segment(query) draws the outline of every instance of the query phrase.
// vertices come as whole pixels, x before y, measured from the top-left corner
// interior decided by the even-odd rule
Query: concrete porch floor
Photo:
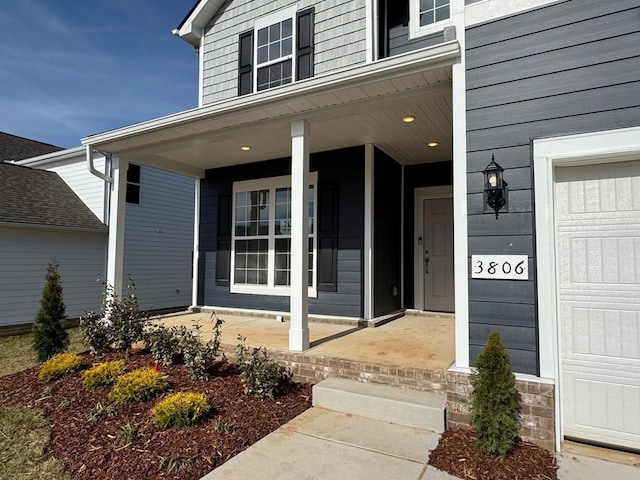
[[[392,365],[428,370],[446,370],[455,360],[454,331],[454,316],[431,316],[420,314],[407,314],[399,318],[376,328],[359,327],[330,323],[309,322],[311,348],[302,353],[317,356],[362,362]],[[221,341],[223,345],[236,346],[238,334],[247,338],[247,345],[282,352],[288,351],[289,321],[279,322],[272,317],[254,316],[223,312],[218,314],[218,318],[224,319]],[[182,325],[192,327],[197,320],[202,327],[201,334],[204,342],[212,337],[212,327],[211,314],[203,312],[186,314],[168,315],[154,320],[167,326]]]

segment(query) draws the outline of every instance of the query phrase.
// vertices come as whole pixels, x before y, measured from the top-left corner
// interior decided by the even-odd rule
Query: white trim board
[[[538,279],[543,278],[545,282],[538,282],[538,313],[540,376],[555,379],[556,384],[555,406],[556,412],[556,449],[560,450],[563,428],[561,406],[562,387],[559,345],[560,329],[557,316],[554,209],[554,167],[564,166],[607,163],[640,159],[640,126],[628,128],[587,133],[542,139],[533,140],[536,240],[536,266]]]

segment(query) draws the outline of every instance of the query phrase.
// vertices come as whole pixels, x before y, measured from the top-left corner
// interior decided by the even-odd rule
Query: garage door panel
[[[624,383],[617,383],[611,382],[610,378],[596,376],[578,377],[566,376],[565,381],[566,396],[571,399],[574,406],[565,416],[565,435],[616,444],[631,448],[640,448],[640,443],[637,433],[640,429],[640,386],[631,386]]]
[[[566,363],[574,359],[579,359],[587,356],[592,360],[602,364],[603,368],[608,364],[616,365],[621,363],[631,368],[636,366],[640,369],[640,312],[636,311],[601,309],[599,305],[589,308],[589,305],[563,305],[560,313],[563,319],[567,319],[562,337],[563,347],[563,358]]]
[[[565,435],[640,449],[640,161],[556,169],[555,203],[558,314],[561,332],[562,398]]]

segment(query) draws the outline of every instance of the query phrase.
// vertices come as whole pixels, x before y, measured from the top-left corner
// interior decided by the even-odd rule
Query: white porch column
[[[107,264],[107,283],[113,287],[114,293],[120,298],[122,298],[123,285],[124,241],[125,219],[126,191],[126,180],[128,165],[127,161],[114,156],[112,159],[112,181],[110,185],[109,232],[108,241]]]
[[[291,211],[291,268],[290,311],[291,317],[289,335],[289,349],[293,351],[303,351],[309,349],[308,308],[308,213],[309,141],[310,125],[305,119],[291,122],[292,148]]]
[[[455,303],[455,367],[467,371],[470,365],[469,342],[468,267],[467,190],[467,160],[466,127],[465,26],[465,1],[457,0],[452,3],[452,21],[455,26],[457,39],[460,45],[461,55],[460,61],[452,66],[453,130],[453,157],[454,245]]]
[[[374,146],[371,144],[365,144],[365,183],[364,192],[365,196],[364,203],[364,285],[364,319],[369,320],[374,317],[373,293],[374,277],[373,267],[374,235]]]
[[[198,293],[199,271],[198,267],[199,265],[199,236],[200,224],[199,226],[200,218],[200,191],[201,179],[196,177],[194,191],[195,189],[194,202],[194,221],[193,254],[193,263],[192,270],[193,268],[192,283],[192,307],[196,307],[198,304]]]

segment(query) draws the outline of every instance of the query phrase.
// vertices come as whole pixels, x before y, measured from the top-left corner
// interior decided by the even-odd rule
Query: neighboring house
[[[308,349],[308,314],[370,319],[404,309],[455,312],[456,360],[451,369],[463,383],[490,330],[500,330],[519,378],[528,381],[529,399],[543,397],[527,414],[532,439],[558,447],[565,436],[640,449],[640,68],[640,7],[637,0],[422,1],[199,0],[174,33],[198,49],[200,57],[199,108],[84,138],[89,162],[97,151],[113,154],[108,276],[119,289],[127,254],[121,240],[129,214],[124,189],[128,161],[194,177],[197,185],[195,259],[192,305],[291,313],[290,349]],[[489,208],[501,173],[483,174],[493,157],[504,169],[506,205]]]
[[[142,308],[156,311],[185,309],[191,302],[192,265],[194,209],[194,180],[186,177],[135,164],[130,164],[127,177],[126,198],[127,219],[124,234],[124,258],[123,281],[125,285],[129,277],[134,282],[136,295]],[[87,166],[84,148],[79,147],[19,161],[20,164],[57,173],[106,226],[109,222],[110,184],[104,179],[92,174]],[[102,155],[95,159],[94,164],[96,171],[108,179],[111,168],[109,159]],[[107,243],[105,237],[103,247],[103,265],[106,261]],[[96,277],[105,280],[107,271],[103,268]]]
[[[63,293],[67,316],[77,317],[85,313],[85,309],[96,309],[100,307],[102,287],[96,279],[105,272],[105,246],[107,238],[107,228],[74,193],[56,173],[0,162],[0,323],[3,333],[15,331],[34,321],[45,282],[48,263],[53,260],[58,261],[64,289]]]
[[[21,137],[0,131],[0,161],[13,162],[32,157],[46,154],[61,150],[63,148],[52,145]]]

